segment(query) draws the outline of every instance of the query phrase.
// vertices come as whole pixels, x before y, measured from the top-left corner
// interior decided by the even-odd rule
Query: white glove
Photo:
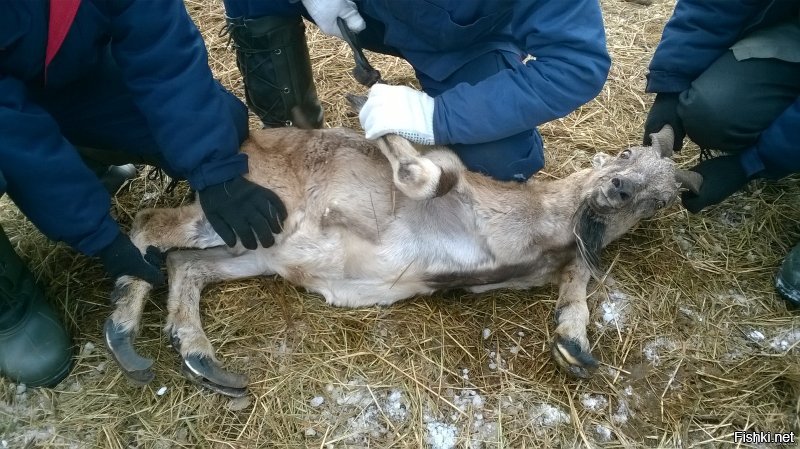
[[[413,142],[425,145],[434,145],[433,123],[434,99],[423,92],[404,86],[394,86],[383,84],[375,84],[370,88],[368,98],[359,114],[359,119],[367,139],[376,139],[386,134],[397,134]]]
[[[316,24],[323,33],[341,38],[343,37],[338,27],[337,18],[340,17],[344,19],[349,29],[355,32],[359,32],[365,29],[365,22],[358,12],[356,5],[352,0],[302,0],[302,3]]]

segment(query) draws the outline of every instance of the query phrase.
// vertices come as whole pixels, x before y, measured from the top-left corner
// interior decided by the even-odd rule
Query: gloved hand
[[[345,22],[349,29],[355,32],[359,32],[365,29],[366,25],[363,19],[358,12],[356,5],[352,0],[302,0],[302,3],[316,24],[325,34],[343,38],[337,24],[337,17],[341,17]]]
[[[144,256],[140,252],[133,244],[126,234],[120,233],[112,242],[97,254],[110,277],[115,280],[121,276],[128,275],[141,279],[155,286],[163,285],[166,280],[160,269],[163,259],[161,252],[155,247],[148,247]]]
[[[673,129],[675,137],[673,147],[674,152],[680,152],[686,134],[683,125],[682,120],[678,117],[677,109],[679,98],[679,93],[658,93],[645,121],[644,130],[643,144],[648,147],[652,144],[650,135],[659,131],[664,125],[669,124]]]
[[[682,203],[687,210],[692,213],[697,213],[706,207],[719,203],[746,185],[749,180],[741,164],[740,159],[737,155],[723,156],[705,160],[701,162],[690,170],[700,173],[704,178],[698,195],[688,191],[682,193]]]
[[[212,227],[228,246],[235,246],[238,237],[245,249],[253,250],[257,248],[256,235],[263,247],[268,247],[274,244],[273,234],[280,234],[287,213],[284,205],[277,194],[240,176],[229,181],[207,187],[198,193],[201,206]]]
[[[434,99],[423,92],[404,86],[394,86],[383,84],[375,84],[370,89],[367,101],[359,112],[359,119],[367,139],[375,139],[387,134],[397,134],[413,142],[426,145],[434,145],[433,123]]]

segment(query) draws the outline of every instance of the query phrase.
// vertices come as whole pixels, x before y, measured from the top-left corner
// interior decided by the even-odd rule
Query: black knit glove
[[[652,144],[650,135],[656,133],[662,129],[664,125],[668,124],[673,128],[675,139],[674,137],[673,152],[680,152],[686,134],[681,120],[678,115],[677,110],[679,95],[678,93],[658,93],[645,121],[644,129],[643,144],[648,147]]]
[[[284,204],[275,193],[240,176],[229,181],[207,187],[199,192],[199,198],[202,209],[213,228],[228,246],[235,246],[238,238],[246,249],[252,250],[257,248],[256,235],[263,247],[268,247],[274,244],[273,234],[279,234],[287,214]]]
[[[97,254],[110,277],[115,280],[122,276],[127,275],[142,279],[155,286],[163,285],[166,280],[160,269],[163,264],[163,258],[161,252],[153,246],[148,247],[144,256],[140,252],[133,244],[127,235],[120,233],[111,244],[105,247]]]
[[[699,193],[686,192],[682,193],[682,203],[687,210],[692,213],[697,213],[706,207],[719,203],[746,185],[749,180],[742,167],[738,156],[723,156],[703,161],[690,170],[700,173],[704,177]]]

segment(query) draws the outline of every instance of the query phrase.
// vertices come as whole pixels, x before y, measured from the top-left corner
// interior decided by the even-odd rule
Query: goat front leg
[[[123,276],[116,280],[111,296],[114,310],[104,325],[104,333],[106,344],[113,358],[127,378],[136,384],[143,385],[152,381],[154,377],[151,368],[153,361],[138,354],[134,348],[134,344],[146,298],[152,289],[152,285],[145,281],[131,276]],[[202,248],[224,244],[205,219],[199,205],[195,204],[175,209],[150,209],[141,211],[135,218],[130,234],[133,243],[145,257],[151,259],[160,251],[178,247]]]
[[[557,324],[551,350],[552,355],[556,362],[570,374],[582,378],[588,378],[597,367],[599,362],[590,354],[590,347],[586,331],[589,320],[589,313],[586,299],[587,285],[591,277],[591,270],[580,257],[577,257],[564,268],[561,274],[559,296],[556,306],[555,317]]]
[[[225,370],[215,356],[213,348],[202,328],[199,306],[202,289],[209,283],[243,278],[272,273],[267,263],[263,250],[251,251],[239,255],[233,254],[226,248],[212,248],[204,250],[182,250],[173,252],[168,255],[167,264],[170,281],[170,288],[168,300],[168,315],[165,331],[169,336],[174,349],[179,352],[183,360],[183,373],[192,381],[223,395],[237,397],[245,395],[248,380],[246,376]]]
[[[451,158],[443,157],[443,151],[435,161],[427,157],[421,156],[411,143],[403,137],[396,135],[386,135],[377,140],[378,147],[391,164],[394,183],[400,191],[410,198],[417,200],[429,199],[445,195],[457,185],[460,178],[463,167],[454,154]]]

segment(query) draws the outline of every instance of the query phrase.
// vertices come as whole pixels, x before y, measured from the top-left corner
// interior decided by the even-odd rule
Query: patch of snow
[[[533,424],[537,426],[550,427],[556,427],[563,424],[567,424],[571,422],[570,416],[566,412],[559,408],[549,404],[541,403],[531,409],[530,415]]]
[[[625,424],[628,420],[630,416],[630,410],[628,406],[627,401],[623,399],[620,399],[618,405],[617,409],[612,416],[612,421],[618,424]]]
[[[482,336],[484,340],[486,340],[490,337],[491,333],[491,330],[488,328],[484,328],[482,332]]]
[[[612,432],[608,427],[598,424],[595,429],[597,436],[598,440],[602,442],[607,442],[611,440]]]
[[[347,446],[372,446],[372,439],[379,439],[388,434],[393,426],[405,423],[409,415],[407,398],[401,389],[380,387],[372,387],[363,379],[358,378],[341,385],[330,384],[325,387],[326,397],[319,395],[309,400],[316,420],[320,427],[313,425],[306,427],[316,432],[312,435],[307,429],[305,434],[310,437],[317,435],[320,428],[329,428],[332,423],[337,423],[335,428],[329,435],[333,439],[340,440]]]
[[[510,353],[515,355],[518,354],[521,349],[522,348],[518,345],[514,345],[516,346],[512,346],[509,350]]]
[[[661,361],[661,355],[666,352],[670,352],[677,349],[677,344],[672,340],[665,337],[659,337],[645,344],[643,352],[648,361],[650,361],[654,366],[658,366]]]
[[[605,326],[623,327],[625,320],[629,301],[626,294],[617,290],[611,290],[606,298],[600,305],[603,311],[602,318],[602,323],[596,323],[597,327],[601,328]]]
[[[426,441],[431,449],[453,449],[456,445],[458,431],[454,425],[442,423],[437,421],[426,422],[427,434]]]
[[[778,335],[771,340],[770,347],[774,350],[780,352],[786,352],[792,349],[797,349],[800,345],[800,329],[793,330],[787,330]]]
[[[81,353],[82,356],[86,356],[91,355],[95,348],[94,344],[90,342],[86,342],[82,348]]]
[[[760,342],[766,339],[765,335],[761,332],[757,330],[751,330],[747,335],[747,337],[751,340],[755,342]]]
[[[679,311],[686,316],[694,320],[699,322],[703,322],[704,318],[701,314],[694,310],[686,306],[680,306]]]
[[[608,401],[605,396],[601,395],[594,395],[586,393],[581,396],[581,403],[585,409],[595,413],[603,411],[608,405]]]
[[[167,393],[168,388],[165,386],[163,386],[159,388],[156,393],[157,396],[162,396]]]

